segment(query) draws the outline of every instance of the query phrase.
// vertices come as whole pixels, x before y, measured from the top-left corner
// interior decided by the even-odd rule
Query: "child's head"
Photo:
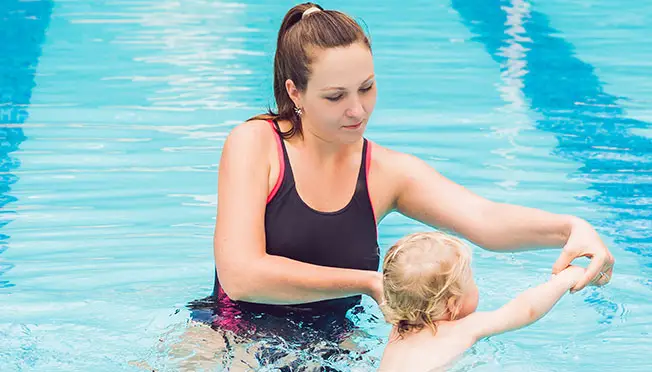
[[[425,325],[436,331],[435,322],[441,320],[453,320],[465,317],[476,310],[478,302],[478,291],[472,276],[470,248],[460,240],[450,235],[438,232],[424,232],[407,235],[390,248],[383,261],[383,282],[385,302],[381,306],[387,321],[397,326],[399,334],[422,329]]]

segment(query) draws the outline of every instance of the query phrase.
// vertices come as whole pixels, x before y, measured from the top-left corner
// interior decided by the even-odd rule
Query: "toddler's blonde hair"
[[[449,315],[448,303],[451,298],[460,298],[466,289],[471,278],[471,255],[469,247],[458,238],[441,232],[420,232],[406,235],[391,247],[384,258],[383,271],[384,303],[380,305],[387,321],[396,326],[400,336],[415,330],[420,330],[426,325],[436,332],[436,321],[445,319],[454,320],[458,315],[459,308],[455,307]]]

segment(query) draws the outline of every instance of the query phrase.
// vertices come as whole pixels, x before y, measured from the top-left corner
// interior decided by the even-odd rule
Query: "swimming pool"
[[[170,351],[186,329],[189,315],[186,303],[210,294],[213,276],[212,237],[216,198],[216,169],[225,136],[233,126],[271,104],[271,62],[277,28],[284,13],[294,2],[281,1],[264,5],[194,0],[183,1],[121,0],[90,2],[79,0],[30,1],[4,0],[0,6],[0,156],[2,169],[0,187],[0,370],[58,371],[174,370],[188,358],[208,362],[215,351],[197,341],[195,356],[179,356]],[[652,179],[650,45],[645,36],[651,34],[652,5],[594,1],[589,3],[458,0],[435,5],[423,1],[405,0],[398,6],[364,0],[355,2],[331,1],[322,5],[363,18],[372,36],[379,87],[378,104],[366,135],[375,142],[425,158],[445,175],[488,198],[584,216],[596,225],[618,260],[611,285],[565,297],[549,315],[531,327],[481,342],[460,362],[459,370],[488,371],[650,371],[652,346],[652,256],[651,215]],[[558,252],[497,254],[475,249],[474,264],[483,310],[500,306],[522,290],[546,279]],[[374,318],[379,312],[369,305],[366,313],[353,318],[361,329],[350,360],[321,361],[343,370],[370,370],[376,365],[388,327]],[[393,214],[380,224],[380,241],[383,251],[398,237],[423,227]],[[295,359],[308,360],[310,356],[289,348]]]

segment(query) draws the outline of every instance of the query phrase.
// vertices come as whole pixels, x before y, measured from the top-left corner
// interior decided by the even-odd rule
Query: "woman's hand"
[[[563,248],[562,252],[553,266],[553,274],[557,274],[568,267],[573,260],[580,257],[589,257],[591,261],[583,277],[571,289],[572,293],[583,289],[588,285],[592,285],[601,286],[607,284],[611,279],[613,267],[615,263],[614,258],[602,241],[600,237],[593,227],[587,222],[579,218],[573,218],[571,230],[567,241]]]

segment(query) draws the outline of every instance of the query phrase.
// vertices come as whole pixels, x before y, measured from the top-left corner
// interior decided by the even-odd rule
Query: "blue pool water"
[[[214,368],[222,352],[207,331],[190,327],[188,302],[210,295],[213,280],[212,233],[216,202],[217,165],[225,136],[234,125],[261,111],[272,101],[271,68],[276,32],[283,14],[295,2],[279,1],[265,5],[214,1],[86,0],[1,1],[0,6],[0,357],[0,371],[130,371]],[[339,9],[364,20],[372,36],[379,90],[378,104],[366,136],[380,144],[424,158],[449,178],[490,199],[579,215],[593,222],[618,260],[611,285],[564,297],[549,315],[531,327],[483,341],[466,354],[456,369],[479,371],[650,371],[652,347],[652,127],[652,47],[650,43],[652,6],[649,2],[623,4],[604,0],[570,3],[559,0],[542,1],[454,0],[450,2],[401,1],[400,6],[364,0],[354,2],[330,1],[324,7]],[[474,269],[481,293],[480,309],[497,308],[523,290],[546,279],[558,251],[500,254],[474,249]],[[328,365],[339,370],[368,371],[377,366],[387,329],[372,301],[365,301],[366,313],[351,317],[360,329],[350,342],[350,359],[322,360],[286,345],[289,357],[261,370],[275,370],[284,363]],[[400,236],[424,227],[403,217],[390,214],[379,228],[382,251]],[[245,345],[232,352],[238,355],[261,345]],[[249,358],[252,366],[265,362]]]

